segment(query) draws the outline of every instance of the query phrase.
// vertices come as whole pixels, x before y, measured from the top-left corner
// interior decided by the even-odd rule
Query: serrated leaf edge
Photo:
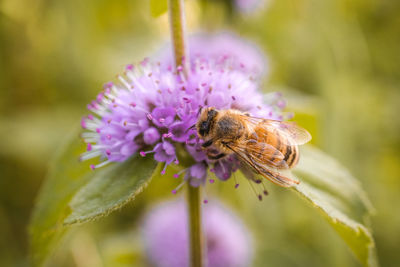
[[[88,222],[92,222],[109,215],[114,212],[120,209],[127,204],[135,199],[135,197],[143,191],[149,184],[155,175],[159,172],[161,168],[161,164],[157,164],[156,169],[155,167],[149,179],[145,182],[144,182],[140,188],[130,194],[128,198],[122,201],[116,205],[110,208],[105,210],[104,212],[100,211],[96,214],[93,216],[86,218],[82,216],[79,216],[84,219],[80,219],[78,218],[71,220],[67,220],[63,222],[63,226],[66,227],[76,225],[81,225]],[[73,198],[71,198],[72,202]]]

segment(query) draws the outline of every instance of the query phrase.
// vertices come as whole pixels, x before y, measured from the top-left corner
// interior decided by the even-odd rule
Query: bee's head
[[[203,138],[205,137],[212,132],[212,128],[214,127],[214,120],[219,112],[214,108],[212,107],[207,107],[209,108],[204,108],[200,111],[200,115],[197,124],[196,122],[196,127],[199,137]]]

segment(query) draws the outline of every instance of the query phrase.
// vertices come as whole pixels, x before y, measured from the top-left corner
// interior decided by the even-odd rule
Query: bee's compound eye
[[[205,121],[202,121],[200,124],[199,130],[199,134],[202,136],[204,136],[207,131],[208,125],[209,124]]]

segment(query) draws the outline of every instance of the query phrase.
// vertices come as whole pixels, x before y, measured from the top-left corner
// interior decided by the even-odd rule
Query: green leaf
[[[154,17],[158,17],[166,12],[168,7],[168,3],[167,0],[150,0],[150,7],[151,15]]]
[[[79,162],[79,155],[85,151],[85,146],[75,133],[72,138],[56,157],[51,167],[47,178],[39,194],[30,226],[31,255],[33,266],[42,266],[68,228],[65,226],[75,223],[88,221],[108,214],[114,210],[119,208],[129,201],[147,185],[156,167],[155,161],[149,157],[145,158],[132,158],[123,163],[117,163],[91,171],[89,162]]]
[[[99,173],[86,185],[77,192],[69,204],[71,211],[68,217],[64,220],[64,224],[70,224],[86,222],[106,215],[111,212],[121,207],[130,201],[147,186],[156,166],[156,161],[151,157],[134,157],[124,162],[116,164]]]
[[[346,169],[333,159],[321,151],[310,146],[304,146],[301,152],[302,158],[299,164],[294,171],[302,182],[297,186],[292,189],[314,207],[320,211],[333,228],[346,243],[364,266],[378,266],[376,257],[375,244],[371,232],[365,224],[368,217],[373,211],[372,206],[361,187],[359,183]]]

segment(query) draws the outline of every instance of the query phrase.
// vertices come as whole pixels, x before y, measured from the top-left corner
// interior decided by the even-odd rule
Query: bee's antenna
[[[195,128],[196,126],[196,124],[193,124],[192,126],[188,128],[185,132],[186,133],[191,130]]]
[[[260,201],[262,201],[262,195],[257,192],[252,183],[253,181],[254,183],[253,179],[252,181],[249,179],[247,179],[252,189],[252,190]]]
[[[200,115],[204,107],[200,105],[199,104],[199,108],[197,113],[197,117]]]

